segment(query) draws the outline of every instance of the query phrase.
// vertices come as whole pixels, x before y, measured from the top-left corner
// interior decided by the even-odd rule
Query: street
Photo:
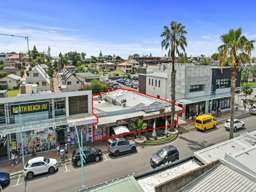
[[[102,162],[87,165],[84,169],[85,180],[83,184],[87,186],[91,186],[105,181],[131,174],[140,174],[152,169],[149,164],[149,160],[152,154],[164,145],[159,146],[147,146],[143,148],[138,148],[138,153],[130,154],[116,158],[111,158],[107,155],[104,154],[104,158]],[[80,168],[74,168],[70,163],[60,167],[58,172],[52,175],[45,175],[37,177],[31,181],[27,182],[27,191],[30,192],[34,191],[47,192],[60,192],[77,191],[80,187],[81,183],[80,178]],[[180,153],[180,159],[192,156],[194,151],[204,148],[211,145],[228,139],[229,134],[223,127],[223,125],[219,125],[217,129],[211,130],[207,132],[191,131],[180,135],[172,144],[176,146]],[[5,189],[6,192],[25,192],[24,178],[20,176],[16,179],[12,180],[10,186]],[[256,130],[255,119],[256,121],[256,116],[251,116],[244,119],[246,127],[246,130],[242,130],[234,134],[237,136],[248,131]]]

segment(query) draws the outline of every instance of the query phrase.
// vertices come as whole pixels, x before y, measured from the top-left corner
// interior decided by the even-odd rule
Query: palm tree
[[[168,58],[170,58],[172,62],[171,73],[171,99],[173,103],[172,106],[171,110],[172,114],[171,119],[171,124],[175,123],[174,122],[175,107],[174,103],[176,102],[175,89],[176,83],[175,85],[176,75],[175,64],[176,54],[176,52],[179,57],[183,54],[181,53],[185,54],[185,48],[187,45],[186,37],[185,36],[187,33],[184,26],[180,23],[178,23],[174,21],[172,21],[169,27],[164,25],[164,29],[161,35],[162,39],[162,43],[161,44],[162,48],[168,51]]]
[[[231,104],[230,121],[230,139],[233,138],[234,118],[234,105],[236,86],[237,72],[240,66],[245,63],[250,63],[251,52],[254,48],[254,41],[249,41],[243,34],[242,36],[242,32],[241,28],[237,29],[231,29],[228,33],[221,36],[221,39],[223,43],[223,45],[219,46],[218,50],[219,52],[219,62],[220,66],[223,66],[229,64],[231,65],[231,101],[230,106]]]
[[[142,120],[144,119],[137,119],[133,124],[133,128],[137,131],[138,135],[139,137],[142,130],[143,131],[147,126],[147,124]]]

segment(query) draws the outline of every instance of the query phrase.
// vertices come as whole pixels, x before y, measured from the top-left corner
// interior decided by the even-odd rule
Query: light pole
[[[20,133],[21,142],[21,146],[22,160],[22,164],[24,170],[25,161],[24,156],[24,149],[23,134],[23,123],[21,117],[21,107],[19,104],[19,111],[18,115],[19,119]]]
[[[80,173],[80,186],[81,184],[80,188],[81,186],[81,190],[84,185],[84,181],[85,177],[84,172],[84,162],[87,162],[85,161],[86,159],[86,155],[84,154],[83,147],[83,139],[82,128],[80,131],[80,139],[79,141],[79,136],[76,124],[75,127],[75,129],[77,137],[77,139],[79,150],[81,164]]]

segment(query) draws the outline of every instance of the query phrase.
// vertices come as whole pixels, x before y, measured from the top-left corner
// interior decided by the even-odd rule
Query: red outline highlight
[[[133,131],[126,133],[121,134],[113,136],[102,136],[99,138],[95,139],[95,125],[96,127],[99,121],[99,117],[95,114],[94,109],[94,97],[96,97],[102,95],[118,90],[124,90],[134,92],[139,95],[143,95],[144,96],[149,97],[166,102],[170,104],[170,106],[174,105],[182,109],[181,111],[176,113],[176,123],[172,124],[168,124],[167,126],[162,126],[156,127],[155,130],[162,129],[175,126],[176,128],[179,124],[179,116],[181,116],[183,112],[184,114],[185,112],[185,108],[182,106],[181,106],[174,102],[167,100],[168,99],[158,98],[157,97],[144,93],[138,92],[137,90],[126,88],[114,88],[110,89],[106,92],[101,92],[100,94],[92,95],[92,113],[96,118],[96,122],[97,123],[93,124],[92,133],[92,143],[94,143],[96,141],[105,141],[112,138],[120,137],[128,135],[135,135],[138,133],[153,131],[154,129],[155,128],[147,128],[143,130],[139,131]]]

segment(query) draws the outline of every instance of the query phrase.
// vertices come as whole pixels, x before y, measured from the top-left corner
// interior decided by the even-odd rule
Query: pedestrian
[[[15,164],[15,156],[14,151],[11,151],[11,155],[10,153],[11,157],[11,166],[14,166]]]
[[[58,143],[56,147],[57,151],[57,155],[59,155],[60,147]]]

